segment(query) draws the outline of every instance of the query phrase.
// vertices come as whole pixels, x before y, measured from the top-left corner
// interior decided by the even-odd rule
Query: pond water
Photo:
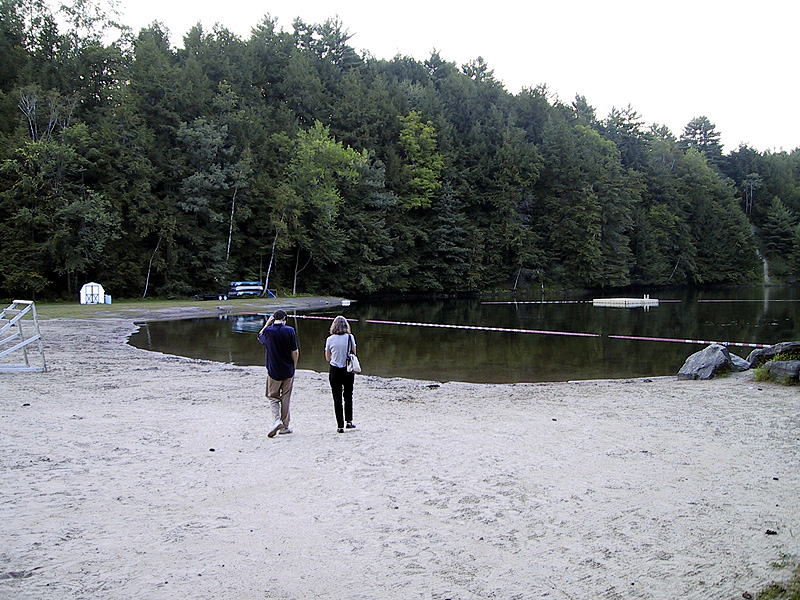
[[[650,295],[660,300],[659,306],[648,308],[602,308],[591,305],[592,296],[584,294],[548,295],[508,302],[501,299],[484,299],[425,301],[359,302],[325,311],[305,312],[289,319],[296,329],[300,346],[300,368],[327,372],[323,349],[332,318],[340,313],[350,319],[364,375],[443,381],[503,383],[675,375],[687,357],[712,341],[749,344],[773,344],[781,341],[800,340],[800,290],[791,286],[682,291],[664,291]],[[144,323],[129,343],[148,350],[239,365],[264,365],[264,352],[255,335],[265,319],[263,314]],[[746,359],[753,348],[730,345],[730,351]],[[674,339],[697,341],[693,343],[666,341]],[[660,338],[655,341],[623,338]],[[584,337],[564,334],[592,334]]]

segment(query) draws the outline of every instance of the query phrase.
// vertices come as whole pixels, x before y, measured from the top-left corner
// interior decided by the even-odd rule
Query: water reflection
[[[517,303],[497,304],[471,300],[447,300],[425,302],[359,303],[289,319],[297,330],[301,353],[300,368],[327,371],[322,348],[332,319],[338,313],[349,318],[357,339],[365,375],[447,381],[492,382],[526,382],[667,375],[675,374],[687,356],[704,346],[697,344],[611,339],[608,335],[770,344],[800,338],[800,306],[796,290],[789,288],[745,288],[730,290],[693,291],[660,295],[665,302],[649,310],[592,307],[589,296],[577,295],[540,299],[540,304]],[[242,365],[263,365],[263,351],[255,335],[264,323],[264,316],[252,315],[146,323],[131,339],[132,345],[151,350]],[[419,322],[482,327],[593,333],[601,337],[572,337],[513,332],[402,326],[371,321]],[[731,351],[746,358],[751,348],[731,347]]]

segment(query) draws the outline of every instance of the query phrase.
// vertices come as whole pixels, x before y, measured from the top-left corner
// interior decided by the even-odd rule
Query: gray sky
[[[245,38],[266,13],[278,19],[279,28],[290,31],[295,16],[314,24],[337,15],[352,35],[351,46],[388,60],[400,53],[424,61],[435,48],[445,60],[461,65],[481,55],[510,93],[543,83],[564,102],[571,103],[576,94],[584,95],[602,120],[614,106],[624,108],[630,104],[648,124],[666,124],[677,137],[693,117],[706,115],[721,134],[725,153],[745,142],[757,150],[789,151],[800,146],[800,83],[796,31],[800,23],[800,3],[790,0],[750,2],[739,0],[673,0],[669,3],[644,0],[573,0],[568,2],[511,0],[403,1],[390,3],[359,0],[120,0],[124,23],[138,30],[157,19],[169,28],[173,45],[181,47],[184,34],[198,21],[210,30],[216,22]]]

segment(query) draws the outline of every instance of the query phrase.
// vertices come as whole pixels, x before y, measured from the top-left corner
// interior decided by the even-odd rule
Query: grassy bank
[[[756,596],[756,600],[800,600],[800,565],[795,570],[792,578],[787,583],[783,584],[773,583],[763,590]]]
[[[57,303],[45,302],[35,304],[38,317],[42,319],[75,318],[121,318],[137,320],[142,319],[172,319],[186,317],[210,316],[222,313],[227,314],[242,314],[272,312],[278,308],[302,310],[341,305],[341,298],[297,296],[276,298],[247,298],[217,301],[190,299],[181,300],[141,299],[114,300],[112,304],[94,304],[82,305],[76,302],[61,302]]]

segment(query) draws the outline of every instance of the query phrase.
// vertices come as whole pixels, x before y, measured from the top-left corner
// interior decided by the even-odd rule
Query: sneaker
[[[342,428],[338,428],[337,431],[337,433],[344,433],[344,429]]]
[[[267,435],[270,438],[274,437],[278,431],[279,430],[283,427],[283,423],[280,419],[275,422],[275,423],[272,428]]]
[[[290,428],[286,427],[282,427],[278,432],[279,435],[290,434],[293,432]]]
[[[350,429],[355,428],[357,428],[356,427],[351,420],[346,423],[346,428]]]

